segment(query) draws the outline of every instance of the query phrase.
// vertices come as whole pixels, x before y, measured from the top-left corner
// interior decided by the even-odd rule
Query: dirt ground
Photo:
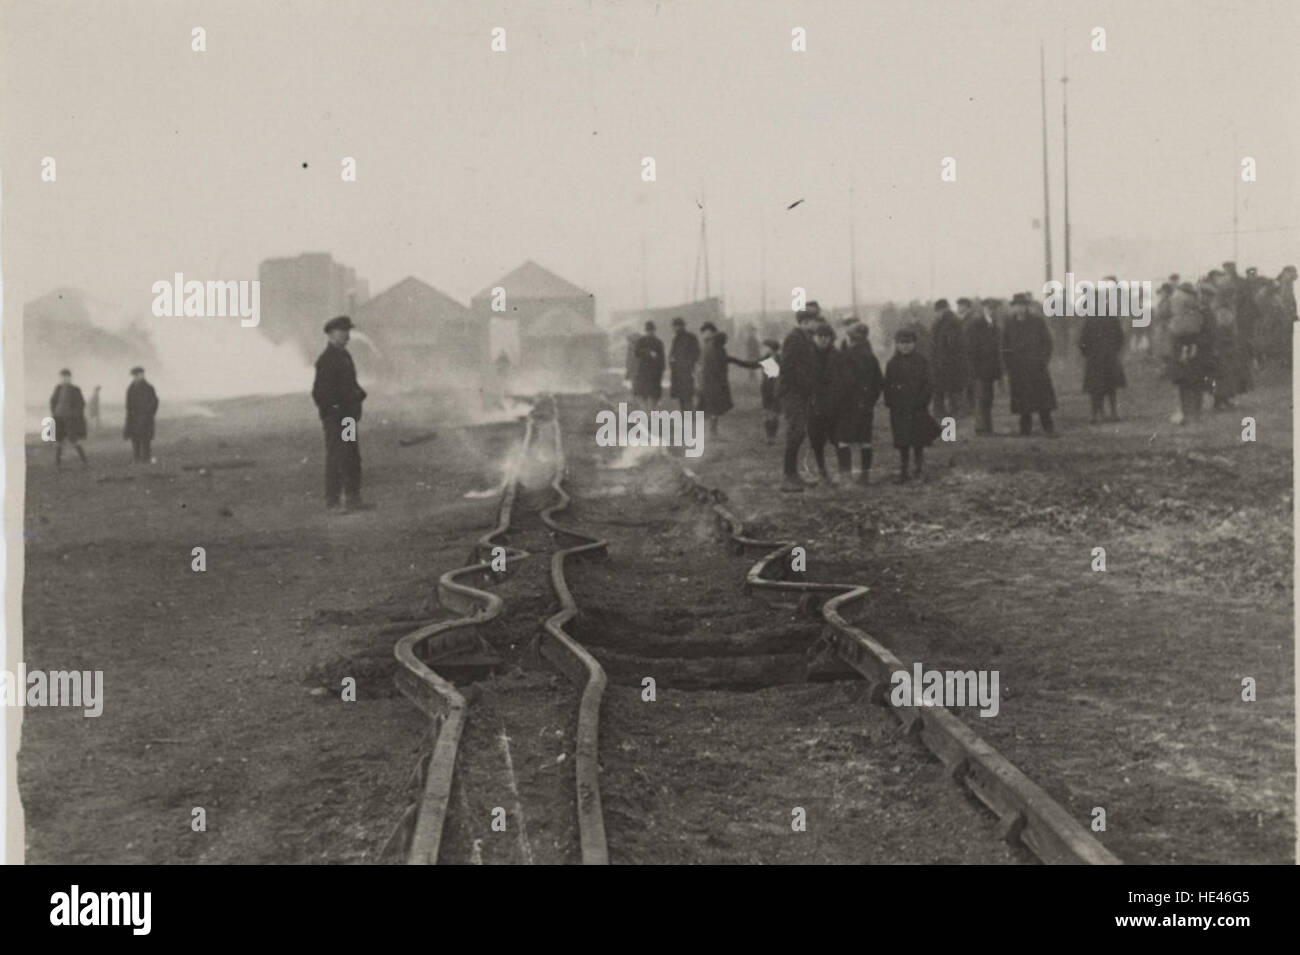
[[[416,791],[409,780],[429,727],[392,685],[392,643],[415,624],[444,616],[434,597],[437,574],[464,563],[475,539],[495,521],[496,498],[462,496],[494,485],[512,434],[505,428],[458,430],[433,400],[376,396],[367,405],[361,443],[374,510],[341,517],[321,507],[321,438],[305,396],[220,402],[216,415],[161,424],[153,469],[131,468],[128,447],[109,432],[88,442],[93,468],[54,471],[49,448],[30,443],[23,657],[30,668],[105,670],[105,714],[96,720],[67,709],[25,709],[20,777],[31,862],[374,862]],[[1292,480],[1290,382],[1273,375],[1229,413],[1180,430],[1169,422],[1173,394],[1141,361],[1130,360],[1121,424],[1089,427],[1077,367],[1057,373],[1062,439],[1012,438],[1002,396],[996,437],[976,439],[963,419],[956,443],[932,448],[928,483],[895,487],[886,413],[878,409],[875,484],[778,493],[780,449],[762,443],[756,381],[732,374],[737,407],[692,469],[729,493],[733,508],[763,536],[798,538],[808,547],[810,578],[866,581],[873,591],[855,620],[906,660],[937,668],[999,669],[1002,694],[997,718],[959,714],[1086,825],[1095,806],[1107,810],[1102,842],[1127,862],[1284,862],[1293,860]],[[571,628],[610,671],[601,732],[602,790],[612,862],[1027,862],[991,836],[996,823],[846,675],[824,661],[803,681],[818,621],[749,601],[740,590],[747,561],[722,546],[704,510],[676,492],[674,456],[618,471],[594,444],[594,412],[617,396],[563,401],[572,507],[565,520],[610,538],[609,558],[571,563],[569,578],[582,612]],[[497,588],[511,609],[490,641],[506,663],[473,702],[447,828],[447,862],[574,861],[574,833],[557,808],[570,802],[574,694],[564,679],[529,662],[528,642],[555,605],[544,580],[553,540],[534,522],[538,496],[526,495],[511,542],[539,554]],[[483,813],[498,805],[518,824],[493,837]],[[1241,416],[1257,418],[1258,442],[1241,442]],[[1258,680],[1258,702],[1241,702],[1242,677]],[[191,571],[192,547],[207,548],[207,572]],[[339,699],[346,676],[358,682],[357,703]],[[641,678],[657,680],[657,701],[642,701]],[[193,808],[206,809],[207,832],[191,831]],[[402,447],[434,422],[437,440]],[[807,832],[791,830],[794,808],[806,809]],[[1106,572],[1092,571],[1094,547],[1106,548]],[[252,467],[185,470],[247,459]]]
[[[31,441],[27,481],[24,658],[29,668],[104,670],[106,708],[97,720],[70,709],[25,708],[18,777],[26,815],[27,861],[72,863],[259,862],[374,862],[414,792],[408,781],[427,728],[423,718],[394,688],[392,646],[400,634],[441,615],[434,594],[437,573],[463,563],[475,538],[495,521],[496,498],[464,500],[464,492],[492,487],[508,438],[498,427],[464,432],[448,424],[433,441],[404,447],[398,444],[454,417],[430,399],[372,396],[360,431],[366,490],[377,509],[343,516],[324,511],[322,477],[323,443],[309,398],[247,398],[213,405],[216,416],[160,422],[153,468],[132,468],[129,446],[110,428],[87,443],[91,470],[74,463],[55,473],[51,449]],[[245,460],[251,467],[186,471],[185,467]],[[194,546],[206,547],[207,572],[190,569]],[[343,678],[357,680],[357,702],[341,700]],[[196,806],[206,810],[206,832],[190,828]]]
[[[1293,510],[1291,388],[1285,371],[1264,372],[1259,388],[1237,400],[1237,408],[1180,428],[1169,421],[1175,397],[1152,366],[1130,357],[1120,423],[1090,426],[1079,366],[1056,370],[1061,439],[1020,438],[1000,396],[993,438],[976,438],[963,418],[955,444],[938,443],[927,453],[928,481],[899,486],[890,482],[898,466],[884,411],[876,412],[876,464],[872,487],[819,488],[797,496],[777,492],[780,449],[761,446],[751,386],[732,381],[743,409],[724,420],[725,437],[694,466],[706,483],[727,488],[734,509],[763,536],[800,540],[808,549],[809,579],[862,581],[873,588],[855,620],[907,661],[943,669],[997,669],[1001,680],[1001,711],[990,719],[962,709],[959,715],[1087,825],[1096,806],[1107,810],[1103,843],[1126,862],[1277,863],[1294,861]],[[1256,419],[1257,441],[1242,442],[1244,416]],[[1242,680],[1256,680],[1258,701],[1242,701]],[[1096,547],[1105,548],[1105,572],[1093,571]]]

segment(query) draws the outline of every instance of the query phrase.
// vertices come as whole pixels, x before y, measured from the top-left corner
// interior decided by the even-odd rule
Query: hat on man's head
[[[808,311],[814,314],[820,313],[820,304],[815,300],[811,300],[806,303],[806,307]]]
[[[66,368],[63,368],[57,373],[61,376],[65,375],[70,376],[72,374],[70,370]]]
[[[942,311],[949,308],[949,303],[946,298],[942,298],[935,301],[934,306],[934,311]]]
[[[813,331],[814,337],[823,337],[834,338],[835,334],[833,329],[829,323],[822,321],[817,324]]]
[[[706,321],[705,323],[701,325],[700,331],[703,332],[708,331],[717,333],[717,328],[714,323]]]
[[[901,328],[895,333],[894,338],[896,342],[916,342],[917,338],[915,331],[909,328]]]
[[[644,327],[645,332],[649,333],[655,331],[656,327],[654,321],[646,321]]]
[[[847,333],[849,338],[855,341],[866,340],[869,336],[869,329],[865,324],[859,323],[855,323],[848,328]]]
[[[136,366],[130,369],[130,375],[140,374],[144,374],[144,368],[140,366]]]
[[[1011,305],[1027,305],[1031,303],[1031,300],[1029,294],[1025,292],[1018,292],[1013,295]]]
[[[964,297],[957,299],[957,305],[960,307],[966,307],[972,305],[971,299]]]
[[[684,327],[685,323],[683,318],[679,316],[672,318],[671,323],[672,327]]]
[[[351,330],[354,326],[350,317],[343,315],[330,319],[324,326],[324,330],[327,334],[337,329]]]
[[[796,322],[801,323],[807,320],[818,320],[819,317],[816,312],[809,309],[802,309],[796,312]]]

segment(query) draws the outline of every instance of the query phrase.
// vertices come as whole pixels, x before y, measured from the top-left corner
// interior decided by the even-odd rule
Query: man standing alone
[[[154,422],[159,403],[155,389],[145,378],[143,367],[137,366],[131,369],[132,382],[128,387],[125,400],[126,414],[123,437],[133,443],[133,462],[152,464],[151,442],[154,435]]]
[[[311,396],[318,408],[324,431],[326,451],[325,466],[325,494],[327,508],[339,507],[341,493],[345,496],[344,511],[364,509],[361,497],[361,463],[357,430],[366,393],[358,384],[353,360],[347,350],[352,322],[346,315],[329,320],[323,328],[330,342],[315,363],[316,373]]]
[[[72,372],[65,368],[59,372],[59,383],[52,394],[49,404],[55,427],[56,453],[56,467],[60,467],[64,441],[70,442],[84,465],[88,466],[86,455],[79,442],[87,436],[84,396],[79,388],[72,384]]]

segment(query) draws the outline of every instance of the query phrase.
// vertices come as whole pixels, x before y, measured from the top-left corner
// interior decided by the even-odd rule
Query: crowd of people
[[[872,347],[868,327],[854,316],[841,322],[839,333],[814,300],[796,314],[796,327],[781,341],[766,339],[743,360],[726,353],[727,335],[707,322],[696,336],[676,317],[667,349],[651,321],[629,345],[627,373],[635,400],[651,408],[661,400],[664,371],[669,372],[669,395],[683,411],[702,410],[710,437],[719,437],[719,419],[732,408],[728,366],[765,370],[760,390],[767,442],[773,444],[785,422],[782,491],[799,492],[811,483],[871,482],[874,408],[883,398],[899,458],[898,482],[924,478],[924,451],[942,432],[944,419],[972,415],[977,436],[992,436],[994,395],[1004,380],[1020,435],[1033,435],[1035,417],[1044,436],[1055,438],[1057,398],[1050,366],[1053,350],[1072,329],[1083,364],[1082,390],[1090,396],[1091,423],[1119,420],[1118,391],[1127,385],[1122,356],[1131,339],[1160,357],[1180,396],[1175,421],[1185,424],[1200,415],[1204,394],[1212,395],[1215,409],[1232,407],[1233,398],[1252,387],[1254,370],[1270,355],[1289,362],[1291,325],[1296,320],[1295,269],[1289,265],[1276,279],[1261,278],[1253,268],[1240,277],[1230,261],[1194,285],[1174,275],[1159,288],[1149,329],[1099,307],[1096,313],[1051,329],[1042,304],[1025,292],[1006,300],[958,298],[955,312],[945,298],[934,302],[932,322],[907,324],[893,332],[894,352],[883,368]],[[815,463],[818,480],[810,482],[801,475],[800,456],[806,441]],[[834,447],[835,475],[827,462],[827,446]]]

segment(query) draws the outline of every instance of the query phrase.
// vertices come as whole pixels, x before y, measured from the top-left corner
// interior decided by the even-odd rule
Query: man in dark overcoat
[[[655,324],[648,320],[644,325],[645,333],[637,341],[634,349],[635,361],[635,373],[633,381],[633,395],[651,407],[655,406],[662,396],[662,379],[665,366],[665,359],[663,343],[655,334]]]
[[[700,358],[701,352],[698,337],[686,330],[684,320],[680,317],[676,317],[671,321],[674,333],[670,346],[668,361],[670,376],[670,397],[678,399],[680,410],[684,413],[693,409],[695,385],[694,379],[696,366]]]
[[[50,397],[49,406],[54,423],[56,467],[60,467],[64,443],[70,443],[82,461],[83,466],[88,466],[87,457],[79,442],[87,436],[87,425],[85,417],[85,400],[80,388],[72,384],[72,372],[66,368],[59,371],[59,381]]]
[[[1028,436],[1032,431],[1034,414],[1038,413],[1044,433],[1051,438],[1056,436],[1052,415],[1056,407],[1056,399],[1048,365],[1052,351],[1052,337],[1041,310],[1026,293],[1015,293],[1002,333],[1002,357],[1009,381],[1011,412],[1019,417],[1019,434]]]
[[[852,452],[855,447],[860,449],[861,463],[859,484],[867,485],[873,461],[872,445],[874,408],[883,389],[883,373],[869,341],[869,330],[865,324],[857,323],[849,327],[847,336],[849,344],[843,351],[839,367],[840,379],[836,388],[836,422],[834,432],[839,470],[842,478],[847,479],[851,476]]]
[[[960,402],[965,389],[968,372],[965,342],[960,321],[951,309],[946,299],[940,299],[933,305],[937,315],[931,329],[932,347],[932,373],[934,389],[934,415],[941,418],[947,415],[957,415],[960,411]]]
[[[329,341],[315,365],[316,373],[312,393],[323,427],[326,451],[325,462],[325,490],[326,506],[332,509],[340,506],[340,496],[344,495],[343,506],[345,511],[365,509],[361,496],[361,460],[357,430],[366,393],[358,384],[354,362],[347,349],[353,324],[349,316],[339,316],[326,323],[324,329]]]
[[[146,380],[144,368],[137,366],[131,369],[132,382],[128,387],[125,400],[126,414],[123,432],[123,439],[131,441],[133,450],[133,463],[154,463],[150,445],[154,436],[155,419],[159,404],[155,388]]]

